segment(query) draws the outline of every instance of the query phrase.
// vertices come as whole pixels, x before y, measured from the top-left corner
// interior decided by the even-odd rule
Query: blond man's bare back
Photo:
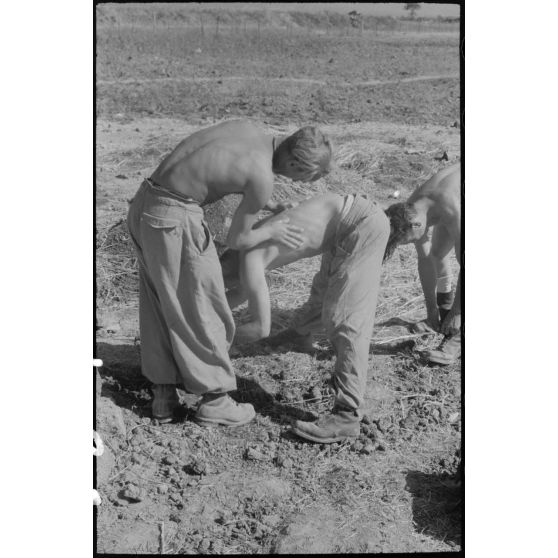
[[[194,199],[203,205],[213,202],[230,193],[242,193],[251,185],[259,185],[251,191],[263,190],[262,197],[268,197],[273,187],[273,175],[270,163],[273,151],[272,137],[267,135],[259,128],[249,121],[238,120],[226,122],[198,131],[181,142],[162,162],[152,175],[151,179],[162,187]]]
[[[266,220],[266,224],[288,218],[290,224],[304,229],[304,242],[297,248],[290,248],[280,243],[273,241],[266,242],[246,252],[244,256],[249,261],[259,260],[265,269],[269,270],[291,263],[300,259],[312,257],[321,254],[329,245],[335,234],[336,228],[340,218],[344,203],[344,196],[338,194],[329,193],[313,197],[302,202],[295,207],[287,210]]]

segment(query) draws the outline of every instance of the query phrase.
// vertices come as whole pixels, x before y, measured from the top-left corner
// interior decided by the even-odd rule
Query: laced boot
[[[154,397],[152,403],[152,416],[161,423],[166,423],[172,421],[174,413],[179,404],[179,400],[175,384],[155,384],[152,389]]]
[[[437,349],[433,350],[425,351],[424,355],[428,362],[441,365],[447,365],[451,364],[457,360],[461,353],[461,338],[459,333],[452,336],[446,336],[439,345]]]
[[[311,422],[296,420],[292,428],[293,432],[304,439],[319,443],[332,443],[345,440],[348,438],[354,438],[358,436],[360,432],[360,422],[357,413],[353,411],[338,410],[334,409],[332,413],[328,415],[320,417],[317,422]]]
[[[254,419],[255,415],[255,411],[252,405],[248,403],[238,403],[226,394],[205,394],[202,399],[195,416],[197,422],[203,425],[216,425],[237,426],[245,424]]]

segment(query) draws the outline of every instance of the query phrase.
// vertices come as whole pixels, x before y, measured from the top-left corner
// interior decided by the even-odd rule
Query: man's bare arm
[[[448,335],[455,335],[461,330],[461,293],[462,271],[460,236],[460,223],[457,223],[455,234],[457,240],[455,244],[455,251],[460,267],[453,305],[443,322],[440,329],[441,333]]]
[[[431,252],[431,231],[428,232],[423,238],[415,243],[415,247],[417,252],[419,277],[424,295],[427,314],[427,325],[436,330],[439,328],[439,320],[438,309],[436,299],[436,292],[437,274],[435,262]]]
[[[454,303],[451,309],[448,313],[441,326],[440,331],[445,335],[454,335],[460,332],[461,326],[461,293],[460,295],[461,287],[462,270],[460,269],[457,285],[456,287]]]
[[[256,341],[269,335],[271,327],[271,307],[268,288],[265,276],[265,270],[262,259],[259,255],[255,253],[246,254],[241,263],[241,269],[240,276],[241,284],[248,299],[248,309],[250,316],[250,321],[237,327],[234,342],[236,344],[241,344]]]
[[[232,219],[226,242],[228,247],[239,250],[248,250],[268,240],[275,240],[295,250],[304,240],[301,234],[303,230],[299,227],[288,224],[288,219],[278,220],[253,228],[259,212],[264,206],[270,193],[255,191],[256,186],[252,186],[247,189]]]

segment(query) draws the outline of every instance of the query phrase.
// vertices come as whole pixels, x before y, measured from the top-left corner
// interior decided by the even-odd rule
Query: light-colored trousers
[[[362,405],[367,381],[369,349],[372,334],[384,252],[390,232],[389,219],[376,203],[357,195],[352,206],[345,218],[340,222],[332,248],[323,254],[320,269],[313,279],[310,296],[295,318],[294,328],[301,334],[324,330],[333,345],[336,357],[333,379],[335,394],[335,407],[346,410],[355,411],[357,416]]]
[[[228,353],[235,331],[234,321],[226,299],[221,268],[213,240],[199,205],[156,188],[144,181],[131,204],[128,213],[128,227],[139,259],[140,299],[139,303],[142,373],[155,384],[182,384],[187,391],[196,394],[223,393],[236,389],[236,380]]]

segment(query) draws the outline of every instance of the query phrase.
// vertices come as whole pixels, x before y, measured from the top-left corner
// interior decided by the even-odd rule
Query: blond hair
[[[301,128],[291,135],[283,142],[282,146],[286,151],[288,158],[296,163],[297,170],[303,175],[309,178],[329,172],[332,155],[332,146],[328,137],[317,128],[313,126],[306,126]]]

